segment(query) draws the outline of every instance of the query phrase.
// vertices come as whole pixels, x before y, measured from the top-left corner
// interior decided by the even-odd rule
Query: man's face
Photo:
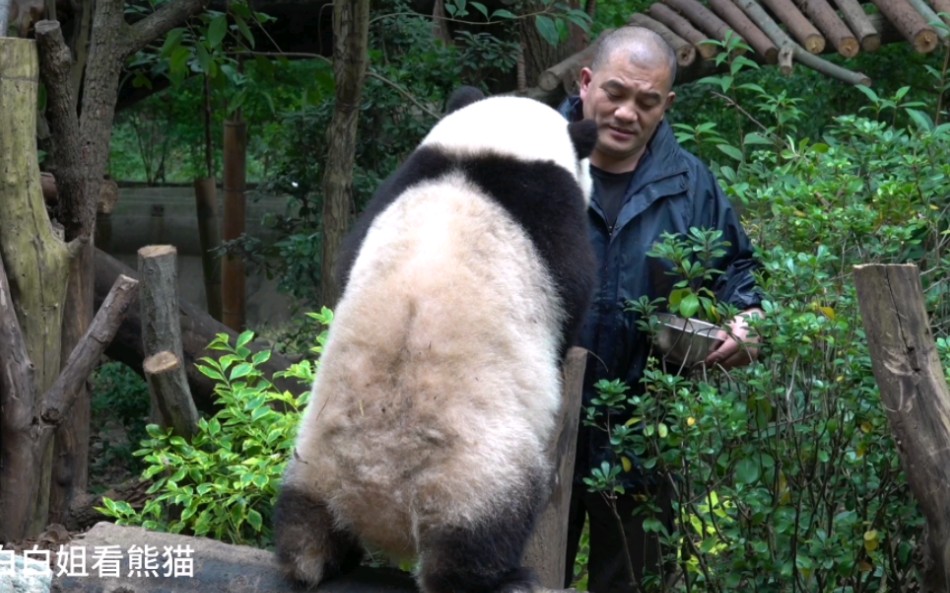
[[[580,97],[583,103],[583,114],[585,118],[595,121],[598,127],[598,141],[591,158],[592,163],[602,169],[612,172],[626,172],[634,169],[650,139],[676,96],[671,90],[670,70],[659,59],[631,60],[631,53],[622,49],[613,51],[608,60],[594,72],[585,67],[581,73]]]

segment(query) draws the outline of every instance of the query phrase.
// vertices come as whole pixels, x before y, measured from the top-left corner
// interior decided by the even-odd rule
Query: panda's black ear
[[[598,132],[596,123],[592,120],[582,120],[568,124],[568,131],[579,160],[589,157],[597,142]]]
[[[445,116],[466,106],[485,98],[484,93],[478,88],[470,86],[461,86],[451,93],[446,105]]]

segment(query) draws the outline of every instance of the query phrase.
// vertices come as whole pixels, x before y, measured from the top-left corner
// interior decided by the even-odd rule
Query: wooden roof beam
[[[664,0],[665,4],[680,12],[689,20],[708,35],[710,39],[715,39],[719,41],[725,41],[728,34],[738,35],[728,24],[717,16],[697,0]],[[942,0],[949,3],[950,0]]]

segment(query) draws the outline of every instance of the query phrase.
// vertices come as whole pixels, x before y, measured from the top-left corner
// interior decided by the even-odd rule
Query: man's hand
[[[746,318],[751,316],[764,317],[764,312],[758,308],[750,308],[740,313],[729,322],[729,331],[720,330],[717,337],[723,340],[721,345],[710,353],[703,363],[708,367],[719,366],[727,370],[737,367],[747,365],[757,357],[758,351],[755,346],[758,342],[758,335],[749,335],[750,331]]]

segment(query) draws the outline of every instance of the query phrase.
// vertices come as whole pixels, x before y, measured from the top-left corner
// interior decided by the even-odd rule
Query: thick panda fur
[[[469,89],[454,96],[450,109],[411,156],[380,188],[347,242],[341,267],[345,284],[275,511],[277,557],[292,579],[313,585],[359,562],[362,544],[397,559],[419,558],[418,582],[423,593],[531,591],[534,582],[520,564],[524,547],[549,492],[553,472],[545,456],[560,403],[560,362],[589,303],[595,265],[586,234],[586,209],[591,187],[586,160],[597,137],[593,123],[568,124],[555,110],[531,99],[508,97],[480,99]]]

